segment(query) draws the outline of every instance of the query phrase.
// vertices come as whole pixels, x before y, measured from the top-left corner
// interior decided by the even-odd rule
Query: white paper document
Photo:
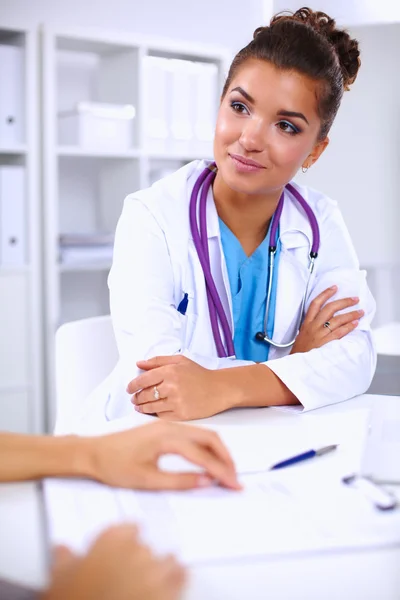
[[[385,512],[378,511],[361,493],[342,484],[339,469],[331,469],[328,476],[322,464],[301,470],[289,469],[242,477],[243,491],[235,492],[216,487],[188,492],[156,493],[115,490],[90,482],[47,481],[45,486],[47,510],[51,542],[65,544],[78,552],[84,552],[101,531],[113,524],[127,522],[139,524],[142,538],[157,553],[173,552],[185,564],[192,564],[310,552],[322,552],[334,549],[400,546],[400,510]]]
[[[47,510],[51,542],[66,544],[79,552],[85,551],[97,535],[111,524],[126,522],[138,523],[143,539],[158,553],[173,552],[185,564],[193,564],[324,551],[336,549],[400,546],[400,508],[386,512],[379,511],[361,491],[342,484],[342,477],[358,470],[367,427],[368,409],[349,410],[344,414],[322,414],[287,416],[283,424],[280,415],[272,410],[268,414],[268,425],[212,425],[226,444],[234,460],[244,488],[240,493],[215,487],[187,492],[153,493],[111,489],[92,482],[46,481]],[[295,454],[330,444],[338,444],[338,449],[327,455],[305,461],[287,469],[268,471],[272,465]],[[108,424],[102,431],[116,431],[148,422],[154,419],[137,419],[136,414]],[[166,456],[159,462],[162,469],[175,471],[196,468],[177,456]]]

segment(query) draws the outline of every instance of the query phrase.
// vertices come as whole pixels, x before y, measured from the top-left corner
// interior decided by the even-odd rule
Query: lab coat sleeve
[[[336,205],[332,205],[325,220],[320,224],[321,236],[320,264],[306,306],[306,311],[312,300],[324,290],[333,285],[338,285],[338,291],[333,299],[358,296],[360,301],[358,306],[346,310],[361,308],[366,312],[356,329],[339,340],[334,340],[319,348],[303,353],[288,355],[265,363],[283,382],[299,400],[305,411],[346,400],[366,392],[370,384],[376,368],[376,353],[373,343],[370,327],[375,311],[375,303],[366,283],[366,272],[360,271],[358,261],[348,232],[340,212]]]
[[[110,309],[120,360],[115,374],[116,388],[113,394],[121,405],[120,412],[124,403],[129,406],[128,396],[124,391],[128,383],[141,372],[136,365],[136,361],[164,355],[172,355],[181,353],[206,368],[213,369],[232,367],[251,362],[197,355],[184,348],[186,318],[177,311],[174,296],[174,274],[167,244],[162,228],[146,205],[132,196],[128,196],[125,201],[122,213],[117,225],[114,248],[113,262],[108,281],[110,293]]]
[[[180,352],[184,318],[176,309],[174,301],[174,280],[171,262],[163,231],[146,205],[132,197],[128,196],[125,201],[123,210],[116,229],[113,262],[108,281],[110,293],[110,310],[120,358],[120,375],[125,386],[140,373],[136,366],[136,361],[162,355],[172,355]]]

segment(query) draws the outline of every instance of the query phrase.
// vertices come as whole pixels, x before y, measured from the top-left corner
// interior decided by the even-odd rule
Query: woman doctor
[[[204,418],[233,407],[301,404],[307,410],[344,400],[367,391],[374,372],[376,359],[369,327],[375,308],[337,204],[323,194],[291,182],[299,169],[310,169],[328,145],[328,135],[345,90],[354,82],[360,65],[358,43],[336,27],[334,19],[304,7],[292,15],[277,15],[268,26],[257,29],[251,42],[234,58],[223,90],[215,133],[214,150],[215,164],[197,160],[146,189],[127,196],[117,228],[113,264],[109,277],[111,313],[120,355],[116,385],[108,400],[106,412],[108,419],[122,416],[134,408],[140,413],[157,414],[160,418],[182,420]]]

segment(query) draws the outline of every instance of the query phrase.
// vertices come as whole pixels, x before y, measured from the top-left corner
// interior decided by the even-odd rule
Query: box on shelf
[[[60,145],[71,145],[86,148],[103,148],[109,150],[123,151],[132,148],[133,142],[133,120],[135,116],[135,107],[131,105],[120,105],[92,102],[79,102],[73,110],[58,113],[58,132]]]

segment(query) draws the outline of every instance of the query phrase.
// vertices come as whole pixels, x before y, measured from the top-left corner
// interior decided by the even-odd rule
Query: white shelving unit
[[[21,72],[13,74],[21,80],[20,97],[17,102],[22,106],[21,120],[23,124],[21,138],[13,143],[0,139],[0,166],[16,165],[24,167],[25,192],[23,202],[24,217],[23,230],[24,257],[20,264],[5,264],[0,257],[0,429],[39,433],[45,429],[45,416],[43,374],[41,266],[41,212],[39,200],[38,160],[39,150],[37,114],[38,83],[37,78],[37,32],[28,28],[1,24],[0,29],[0,45],[13,46],[21,50],[23,58]],[[12,193],[7,192],[2,199],[8,212],[14,199]],[[10,81],[2,81],[0,68],[0,86],[7,86]],[[0,222],[0,235],[6,236],[5,230],[1,231]]]
[[[193,68],[213,69],[216,73],[215,116],[228,63],[228,55],[225,49],[218,47],[198,46],[129,35],[125,36],[120,33],[52,30],[43,27],[41,39],[42,87],[43,106],[42,113],[43,150],[45,291],[47,395],[54,399],[54,334],[59,325],[66,321],[109,313],[107,278],[111,262],[103,260],[95,263],[84,260],[77,264],[59,263],[58,236],[65,233],[104,232],[113,233],[126,195],[147,186],[159,173],[169,169],[175,169],[194,159],[212,156],[212,145],[204,143],[201,148],[195,147],[187,140],[174,146],[149,144],[147,135],[148,111],[154,96],[149,91],[146,67],[147,57],[156,57],[184,61],[183,66],[191,64]],[[131,148],[119,150],[66,145],[58,138],[57,113],[69,111],[79,102],[94,102],[133,105],[136,110],[133,126]],[[54,407],[50,401],[49,427],[54,423]],[[199,93],[194,101],[202,102]]]

